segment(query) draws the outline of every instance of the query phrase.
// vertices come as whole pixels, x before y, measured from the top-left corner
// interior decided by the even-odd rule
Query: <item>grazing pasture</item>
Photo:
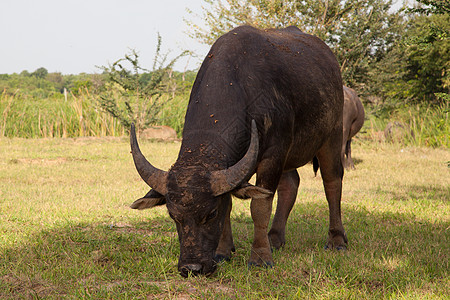
[[[274,252],[275,267],[270,269],[247,268],[253,228],[248,201],[234,199],[231,221],[237,249],[230,262],[222,263],[213,277],[194,277],[183,279],[177,271],[179,248],[175,226],[163,207],[142,211],[130,210],[129,205],[148,191],[134,168],[127,138],[68,138],[38,139],[0,138],[0,298],[104,298],[245,299],[275,298],[324,299],[447,299],[450,288],[449,269],[450,244],[450,151],[446,148],[421,148],[354,140],[352,151],[357,170],[345,172],[342,208],[343,221],[349,240],[348,251],[325,251],[328,222],[328,210],[320,176],[314,177],[311,164],[299,169],[301,180],[299,194],[287,225],[287,240],[285,248]],[[180,142],[160,143],[141,141],[141,150],[155,166],[167,170],[176,158]]]

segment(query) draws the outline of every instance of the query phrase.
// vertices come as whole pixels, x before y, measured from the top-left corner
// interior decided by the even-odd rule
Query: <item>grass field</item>
[[[221,264],[214,276],[183,279],[176,270],[179,248],[175,226],[163,207],[142,211],[130,210],[129,205],[149,190],[135,171],[126,138],[35,139],[0,138],[0,298],[130,299],[135,298],[204,299],[275,299],[448,299],[450,243],[450,155],[449,149],[412,148],[356,141],[352,150],[357,170],[346,172],[344,179],[343,204],[343,220],[349,240],[349,250],[342,252],[324,250],[328,223],[328,211],[320,177],[314,178],[311,165],[300,168],[301,183],[298,198],[288,223],[286,247],[274,253],[275,267],[271,269],[247,269],[253,229],[248,201],[234,199],[232,223],[237,250],[230,262]],[[157,167],[167,169],[174,162],[180,143],[142,142],[141,149]]]

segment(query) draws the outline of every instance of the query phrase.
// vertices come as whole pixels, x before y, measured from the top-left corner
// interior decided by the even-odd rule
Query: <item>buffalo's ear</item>
[[[274,193],[267,189],[249,184],[250,183],[244,182],[246,183],[243,183],[238,187],[232,191],[232,194],[236,197],[242,199],[246,199],[251,198],[256,199],[265,198],[270,196]]]
[[[144,210],[142,209],[152,208],[152,207],[166,204],[166,200],[164,196],[152,189],[144,196],[144,197],[137,200],[132,203],[130,207],[133,209]]]

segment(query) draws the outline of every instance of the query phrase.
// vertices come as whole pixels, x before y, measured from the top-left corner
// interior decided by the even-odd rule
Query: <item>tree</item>
[[[417,103],[438,104],[442,101],[449,101],[450,77],[450,3],[446,1],[442,1],[418,0],[419,6],[407,9],[409,13],[408,25],[403,36],[394,52],[396,53],[395,58],[387,62],[398,66],[396,73],[391,72],[391,79],[384,82],[385,89],[393,100],[399,103],[413,102]]]
[[[408,33],[407,47],[405,52],[407,59],[406,73],[404,79],[408,83],[410,92],[417,101],[433,102],[437,102],[436,93],[448,93],[450,88],[450,36],[441,30],[436,30],[436,28],[450,28],[450,14],[440,15],[420,16],[415,19],[413,25]]]
[[[28,70],[23,70],[20,74],[21,76],[26,77],[30,77],[31,75]]]
[[[261,28],[278,28],[293,25],[299,27],[302,31],[316,35],[326,42],[332,49],[340,62],[344,80],[347,85],[358,88],[362,92],[370,93],[371,89],[370,69],[372,65],[384,57],[390,50],[394,48],[404,28],[402,11],[391,12],[392,0],[369,0],[365,1],[355,0],[306,0],[302,1],[290,0],[223,0],[219,1],[205,0],[205,5],[202,17],[205,26],[201,27],[190,21],[184,20],[191,28],[188,34],[203,43],[211,44],[221,35],[238,25],[247,24]]]
[[[450,16],[450,2],[447,0],[417,0],[418,6],[407,10],[411,13],[417,13],[428,16],[433,15],[443,15]],[[435,19],[429,19],[430,23],[428,26],[428,32],[422,32],[421,40],[420,38],[417,42],[424,44],[431,43],[437,39],[442,40],[450,37],[450,28],[445,23],[443,27],[442,24],[437,24]]]
[[[396,46],[379,61],[371,71],[374,84],[378,89],[375,94],[382,96],[384,106],[389,108],[408,103],[424,103],[433,105],[441,102],[450,100],[448,93],[450,86],[450,15],[442,10],[420,7],[407,10],[408,15],[405,31],[400,37]],[[425,1],[429,3],[440,1]]]
[[[64,88],[64,83],[65,85],[64,79],[61,73],[57,72],[53,73],[51,73],[47,74],[46,79],[53,84],[54,87],[57,91],[62,92],[63,92]]]
[[[48,72],[46,68],[42,67],[40,68],[39,68],[32,73],[32,76],[37,77],[35,78],[45,79],[48,74]]]
[[[450,2],[447,0],[415,0],[420,4],[425,5],[425,7],[423,6],[416,7],[409,10],[409,11],[418,13],[422,13],[427,15],[434,14],[450,14]]]
[[[187,54],[186,50],[168,63],[166,63],[168,54],[163,55],[160,53],[161,47],[161,37],[158,33],[157,47],[152,69],[151,71],[140,66],[138,53],[134,50],[123,58],[118,60],[108,67],[103,67],[104,74],[108,79],[108,83],[105,90],[100,96],[99,103],[102,109],[109,113],[115,118],[119,120],[124,127],[129,128],[132,122],[136,124],[136,128],[140,131],[154,124],[158,121],[158,115],[162,108],[162,95],[168,91],[170,86],[169,74],[174,63],[182,56]],[[171,97],[169,93],[166,100],[170,101]]]

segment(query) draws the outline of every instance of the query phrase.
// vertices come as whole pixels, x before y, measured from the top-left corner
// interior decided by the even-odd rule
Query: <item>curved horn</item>
[[[211,172],[210,184],[214,195],[215,196],[221,195],[234,189],[244,181],[249,179],[253,173],[257,163],[259,146],[258,133],[255,121],[252,119],[251,132],[251,141],[248,150],[242,159],[234,165],[227,169]]]
[[[159,169],[150,164],[141,152],[137,141],[134,124],[131,124],[130,135],[130,139],[131,151],[136,168],[138,172],[141,177],[148,185],[154,189],[159,193],[163,195],[167,195],[167,180],[168,172]]]

